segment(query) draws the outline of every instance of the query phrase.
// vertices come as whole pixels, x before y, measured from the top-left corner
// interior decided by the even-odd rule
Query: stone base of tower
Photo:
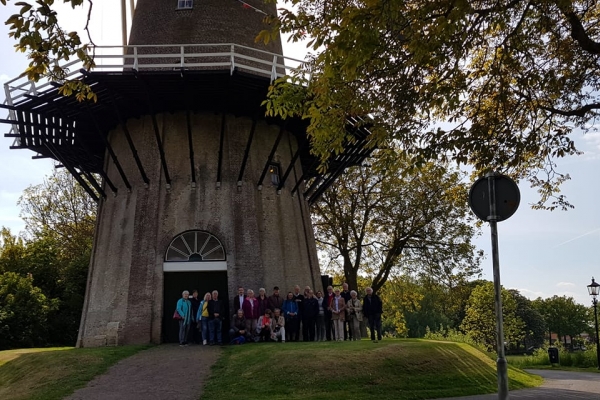
[[[270,173],[264,178],[260,191],[258,184],[273,148],[272,164],[280,167],[280,176],[291,163],[298,145],[294,136],[285,131],[275,147],[281,128],[258,120],[248,156],[244,157],[253,123],[250,118],[208,113],[192,114],[190,120],[194,169],[197,182],[192,185],[189,138],[185,113],[158,114],[157,122],[170,180],[169,184],[159,156],[159,144],[156,140],[152,120],[148,116],[127,121],[127,126],[150,184],[145,185],[122,131],[118,129],[110,133],[109,141],[131,184],[131,191],[126,189],[114,164],[106,157],[106,170],[110,179],[118,186],[118,194],[101,200],[78,345],[84,347],[131,344],[160,343],[164,341],[165,324],[176,324],[168,317],[174,313],[176,304],[164,304],[166,252],[172,240],[183,232],[197,230],[208,232],[220,241],[225,250],[228,302],[240,285],[256,291],[263,286],[270,295],[274,285],[280,286],[283,297],[295,284],[321,289],[319,268],[308,206],[302,195],[303,184],[294,196],[290,192],[302,175],[301,162],[295,162],[287,180],[280,191],[272,184]],[[182,292],[196,287],[180,287]]]

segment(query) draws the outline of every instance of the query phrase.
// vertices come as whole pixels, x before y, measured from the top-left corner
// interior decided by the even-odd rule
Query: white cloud
[[[0,73],[0,82],[8,81],[9,80],[9,76],[6,74],[2,73],[1,75]]]
[[[576,285],[574,283],[568,282],[560,282],[555,285],[558,287],[575,287]]]
[[[582,148],[584,152],[584,158],[590,159],[595,159],[600,158],[600,132],[596,131],[589,131],[582,136],[584,144]]]
[[[548,297],[544,292],[531,290],[524,288],[518,288],[515,290],[518,290],[520,294],[530,299],[535,299],[539,297],[544,298]]]

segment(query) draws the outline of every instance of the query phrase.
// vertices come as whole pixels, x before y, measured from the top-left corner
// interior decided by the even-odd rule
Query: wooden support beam
[[[324,175],[320,175],[315,178],[315,179],[311,184],[309,188],[303,193],[303,197],[306,198],[311,194],[320,183],[323,179]]]
[[[270,166],[272,163],[273,158],[280,142],[283,136],[285,129],[286,125],[285,123],[281,125],[279,133],[272,148],[264,167],[258,182],[257,185],[260,191],[262,188],[262,184]]]
[[[53,154],[54,158],[60,161],[67,169],[73,176],[76,180],[90,196],[95,202],[99,201],[99,199],[95,192],[89,186],[81,176],[69,162],[61,155],[56,147],[50,142],[46,141],[44,144],[49,151]]]
[[[91,184],[101,196],[102,198],[106,199],[106,194],[94,177],[92,174],[81,168],[80,168],[87,180],[87,181],[91,183]]]
[[[196,178],[194,157],[192,133],[191,118],[189,106],[189,102],[186,102],[187,106],[186,107],[186,116],[187,130],[188,138],[189,154],[191,173],[191,181],[192,187],[196,187]]]
[[[241,166],[238,177],[237,184],[239,186],[241,186],[246,165],[253,140],[254,135],[257,122],[257,118],[253,118],[252,125],[250,131],[249,137],[247,142]]]
[[[311,165],[307,171],[303,170],[303,174],[302,175],[297,181],[291,193],[293,197],[301,184],[306,178],[309,172],[309,170],[311,170],[320,162],[318,158],[316,158]]]
[[[67,132],[73,132],[73,139],[74,137],[74,129],[72,129],[72,124],[75,122],[69,118],[65,116],[64,110],[57,102],[53,102],[54,106],[56,110],[57,110],[61,117],[61,129],[63,129]],[[103,166],[104,162],[103,157],[100,160],[100,165],[101,165],[99,173],[105,182],[109,187],[116,197],[118,190],[117,188],[104,170]],[[79,138],[78,144],[84,151],[89,159],[92,160],[96,157],[94,155],[83,138]]]
[[[145,184],[147,185],[149,184],[149,180],[146,174],[140,159],[136,148],[134,144],[129,131],[126,124],[121,115],[118,108],[116,99],[113,92],[110,90],[111,101],[113,105],[114,111],[121,126],[125,135],[127,141],[130,149],[132,153],[138,169]]]
[[[163,144],[160,136],[160,132],[155,114],[153,108],[150,95],[150,89],[148,84],[135,69],[133,72],[134,75],[139,81],[143,87],[145,92],[148,111],[148,114],[150,114],[157,144],[162,167],[166,182],[166,186],[167,190],[171,188],[171,180],[165,155]]]
[[[95,117],[90,109],[88,108],[89,115],[93,122],[93,124],[97,134],[101,139],[104,143],[106,148],[122,179],[127,189],[131,191],[131,186],[119,161],[108,140],[103,133],[100,128]]]
[[[356,165],[366,158],[374,149],[364,147],[364,144],[358,143],[353,148],[352,154],[348,154],[346,158],[330,176],[319,187],[310,197],[308,200],[310,205],[314,204],[320,197],[343,172],[347,168],[352,165]]]
[[[226,117],[224,111],[222,115],[221,127],[220,138],[218,158],[217,181],[216,185],[218,189],[221,185],[222,173],[222,165],[223,153],[224,141],[225,129]]]
[[[164,173],[167,185],[167,189],[170,189],[171,181],[166,160],[162,141],[160,137],[160,132],[158,126],[157,120],[155,114],[151,114],[152,123],[158,148],[162,166]]]
[[[304,143],[298,145],[298,147],[291,160],[289,165],[284,174],[281,178],[279,184],[277,188],[278,191],[282,190],[288,177],[292,170],[299,156],[301,151],[303,151],[307,143],[307,141],[302,142]]]

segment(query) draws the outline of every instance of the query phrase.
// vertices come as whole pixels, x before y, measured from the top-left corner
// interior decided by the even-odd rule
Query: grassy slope
[[[328,398],[363,399],[368,395],[378,399],[426,399],[496,392],[497,385],[495,362],[486,355],[465,344],[419,340],[386,340],[377,344],[368,341],[335,343],[308,343],[264,344],[229,347],[214,367],[202,398],[207,400],[252,399],[270,399],[303,400]],[[542,379],[511,367],[509,373],[511,390],[541,385]]]
[[[82,387],[95,376],[104,372],[112,365],[121,359],[134,354],[148,346],[128,346],[120,347],[85,349],[63,348],[35,349],[25,349],[0,351],[0,399],[7,400],[19,400],[23,399],[42,400],[62,399],[73,392],[76,388]]]

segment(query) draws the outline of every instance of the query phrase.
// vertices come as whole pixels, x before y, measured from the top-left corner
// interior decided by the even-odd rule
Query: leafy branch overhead
[[[15,45],[16,50],[27,54],[30,61],[28,67],[23,73],[29,79],[35,81],[45,78],[63,84],[59,91],[65,95],[75,94],[78,100],[96,100],[96,96],[88,85],[76,79],[69,79],[69,71],[63,65],[75,59],[79,59],[87,71],[94,67],[93,55],[89,54],[90,44],[82,43],[81,38],[77,32],[67,32],[60,27],[58,14],[53,8],[54,0],[16,1],[13,6],[20,7],[19,12],[10,16],[5,23],[9,26],[9,36],[18,41]],[[64,0],[74,8],[82,5],[84,0]],[[89,6],[87,22],[89,23],[92,7],[92,1],[88,0]],[[85,29],[88,33],[88,38],[91,44],[87,23]],[[7,6],[7,0],[0,0],[3,5]]]
[[[539,208],[570,207],[558,188],[570,176],[556,171],[556,159],[578,154],[573,135],[587,132],[594,124],[600,108],[599,26],[597,1],[581,0],[500,0],[457,1],[453,0],[363,0],[285,0],[292,10],[279,10],[279,17],[268,17],[273,30],[260,33],[258,40],[268,41],[278,32],[290,33],[292,42],[308,38],[313,54],[297,76],[310,76],[303,97],[292,95],[283,79],[273,85],[268,102],[272,115],[296,114],[308,119],[316,153],[325,159],[330,151],[342,151],[346,115],[370,116],[373,139],[378,144],[393,138],[404,149],[422,160],[439,159],[472,165],[480,172],[496,169],[530,181],[540,192]]]

